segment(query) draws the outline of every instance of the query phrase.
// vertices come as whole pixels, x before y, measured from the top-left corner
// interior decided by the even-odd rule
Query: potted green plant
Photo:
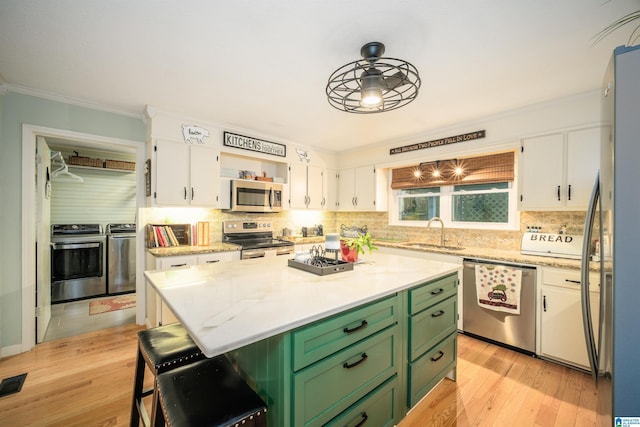
[[[349,262],[357,262],[359,254],[365,254],[365,247],[371,253],[379,248],[373,245],[371,234],[367,232],[368,233],[360,234],[356,237],[350,238],[344,238],[340,241],[342,260]]]

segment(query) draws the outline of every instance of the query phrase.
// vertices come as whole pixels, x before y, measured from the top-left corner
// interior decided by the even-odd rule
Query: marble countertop
[[[461,266],[456,264],[388,254],[374,253],[362,257],[362,262],[355,265],[353,270],[325,276],[321,276],[287,266],[288,257],[263,258],[188,267],[163,271],[145,271],[145,276],[205,354],[210,357],[241,347],[406,289],[435,278],[459,271]]]
[[[200,254],[220,252],[236,251],[241,250],[241,246],[227,243],[218,242],[205,246],[186,246],[168,247],[150,248],[146,250],[151,254],[158,257],[175,256]]]
[[[377,246],[427,252],[444,254],[466,258],[475,258],[489,260],[502,261],[537,266],[542,266],[573,269],[581,269],[580,260],[530,255],[523,255],[519,251],[472,247],[456,249],[439,248],[435,246],[424,248],[417,248],[412,245],[418,242],[404,242],[377,240],[374,239],[374,244]],[[597,265],[593,264],[591,269],[596,271]]]

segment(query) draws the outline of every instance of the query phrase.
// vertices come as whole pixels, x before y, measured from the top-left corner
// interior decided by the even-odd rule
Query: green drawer
[[[367,426],[378,427],[393,427],[398,420],[399,416],[398,411],[399,388],[397,375],[363,398],[346,411],[326,424],[326,426],[345,427]]]
[[[457,293],[458,278],[457,273],[445,277],[425,284],[419,287],[409,290],[409,314],[415,314],[436,303]]]
[[[398,322],[398,296],[394,296],[314,323],[296,330],[292,332],[293,362],[293,370],[297,371],[315,362]]]
[[[325,359],[320,362],[294,374],[292,394],[293,426],[320,426],[334,418],[395,374],[398,368],[400,339],[397,327],[393,327],[371,337]]]
[[[457,329],[457,296],[455,295],[422,311],[416,315],[409,318],[409,361],[414,360]]]
[[[425,395],[443,378],[448,371],[455,367],[456,362],[457,340],[457,331],[452,334],[414,362],[409,364],[408,375],[408,387],[407,404],[409,408],[413,407]]]

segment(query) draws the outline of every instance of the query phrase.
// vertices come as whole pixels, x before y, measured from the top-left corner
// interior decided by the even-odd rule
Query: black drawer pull
[[[343,332],[349,334],[357,331],[366,327],[368,324],[366,320],[362,320],[361,324],[358,326],[352,329],[350,329],[346,327],[343,330]]]
[[[360,427],[364,425],[367,421],[368,420],[368,416],[365,411],[361,415],[362,419],[359,423],[354,426],[355,427]]]
[[[435,318],[438,317],[439,317],[445,314],[446,313],[442,310],[439,310],[439,311],[432,314],[431,313],[431,317]]]
[[[440,294],[445,291],[444,290],[443,288],[439,288],[437,291],[433,291],[432,290],[431,295],[436,295]]]
[[[441,359],[444,355],[445,354],[441,351],[437,352],[439,353],[437,357],[432,357],[431,360],[433,362],[435,362]]]
[[[185,263],[180,263],[182,264],[171,264],[170,267],[180,267],[188,265]]]
[[[366,353],[362,353],[361,358],[361,359],[356,362],[352,364],[350,364],[347,362],[346,361],[343,365],[343,368],[350,369],[357,366],[366,360],[368,357]]]
[[[581,284],[581,282],[577,280],[565,279],[565,283],[566,282],[577,284]]]

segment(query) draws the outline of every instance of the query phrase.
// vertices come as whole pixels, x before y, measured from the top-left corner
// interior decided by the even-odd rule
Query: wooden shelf
[[[135,170],[117,169],[112,168],[96,167],[88,166],[72,165],[68,165],[69,170],[70,169],[72,168],[76,169],[93,170],[101,171],[120,172],[129,173],[133,173],[137,172]]]

